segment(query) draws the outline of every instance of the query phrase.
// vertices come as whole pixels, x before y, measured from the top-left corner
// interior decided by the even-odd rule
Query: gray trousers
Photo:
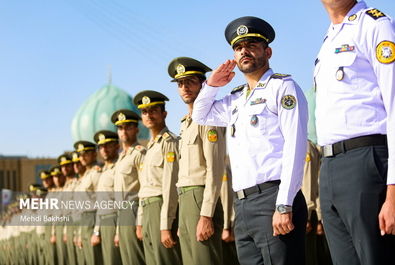
[[[289,264],[301,265],[305,264],[305,234],[307,219],[307,206],[303,195],[300,190],[296,196],[293,203],[293,218],[294,230],[287,234],[273,237],[272,218],[275,211],[275,205],[279,187],[274,186],[257,193],[253,194],[244,199],[235,199],[235,206],[236,217],[235,222],[235,232],[237,252],[240,264],[245,265],[291,265]]]
[[[324,227],[328,241],[333,263],[338,264],[356,265],[394,264],[393,253],[395,249],[395,236],[390,235],[380,236],[378,216],[386,195],[386,188],[388,151],[386,146],[372,146],[357,148],[337,155],[333,157],[323,158],[320,180],[320,195]]]

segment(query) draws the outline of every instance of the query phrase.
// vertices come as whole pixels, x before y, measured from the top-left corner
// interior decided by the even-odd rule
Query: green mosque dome
[[[72,121],[71,127],[72,137],[74,142],[81,140],[84,140],[93,142],[93,137],[96,132],[100,130],[109,130],[116,131],[116,128],[110,120],[111,116],[116,110],[123,109],[130,109],[139,114],[141,113],[134,104],[131,96],[121,89],[113,85],[110,84],[103,87],[92,95],[79,109]],[[147,128],[145,128],[140,122],[139,127],[139,131],[138,140],[145,140],[149,139],[149,133]]]

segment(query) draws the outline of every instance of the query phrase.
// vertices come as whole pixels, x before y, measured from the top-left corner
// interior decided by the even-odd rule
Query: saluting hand
[[[219,87],[223,86],[227,84],[232,80],[235,75],[235,72],[233,72],[234,68],[235,68],[236,64],[235,60],[227,60],[225,63],[221,64],[218,68],[214,70],[210,76],[207,81],[207,85],[215,87]]]
[[[294,229],[294,226],[292,222],[292,212],[281,214],[279,212],[275,211],[272,222],[273,230],[273,236],[284,235],[290,232]]]

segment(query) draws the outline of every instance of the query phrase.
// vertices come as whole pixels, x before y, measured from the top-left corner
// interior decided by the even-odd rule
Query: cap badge
[[[150,103],[151,101],[149,97],[148,96],[144,96],[142,99],[142,103],[145,105]]]
[[[61,162],[66,162],[67,161],[66,157],[62,156],[64,157],[61,157]]]
[[[99,137],[99,141],[104,141],[106,139],[104,134],[99,134],[98,139]]]
[[[176,67],[177,74],[181,74],[185,73],[185,69],[184,65],[180,64],[179,63]]]
[[[79,158],[79,157],[77,153],[73,153],[72,157],[74,161],[75,160]]]
[[[84,145],[83,144],[79,144],[78,146],[78,150],[83,150],[84,149]]]
[[[237,29],[236,33],[240,36],[240,35],[244,35],[248,33],[248,29],[247,26],[243,25],[240,25]]]
[[[118,114],[118,121],[121,121],[126,120],[126,117],[122,112]]]

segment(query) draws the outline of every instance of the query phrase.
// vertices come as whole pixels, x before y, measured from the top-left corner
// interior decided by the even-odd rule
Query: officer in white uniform
[[[273,41],[275,34],[274,30],[267,22],[255,17],[242,17],[231,22],[225,30],[225,37],[234,50],[235,60],[228,60],[214,71],[203,87],[194,105],[192,117],[197,123],[218,126],[227,126],[229,152],[233,176],[233,188],[236,193],[235,209],[236,213],[235,226],[236,244],[240,264],[304,264],[304,237],[307,215],[306,203],[300,191],[302,180],[307,138],[307,103],[302,91],[289,75],[276,74],[268,67],[272,51],[268,44]],[[214,100],[220,86],[228,84],[234,76],[233,70],[236,64],[245,76],[247,83],[234,89],[230,94],[219,100]]]
[[[395,225],[395,75],[395,27],[392,19],[375,8],[368,8],[365,2],[352,0],[335,1],[331,0],[322,0],[332,22],[329,28],[323,44],[316,60],[314,78],[316,85],[316,123],[318,142],[323,148],[323,163],[321,167],[320,186],[321,205],[325,230],[334,264],[394,264],[393,260]]]

